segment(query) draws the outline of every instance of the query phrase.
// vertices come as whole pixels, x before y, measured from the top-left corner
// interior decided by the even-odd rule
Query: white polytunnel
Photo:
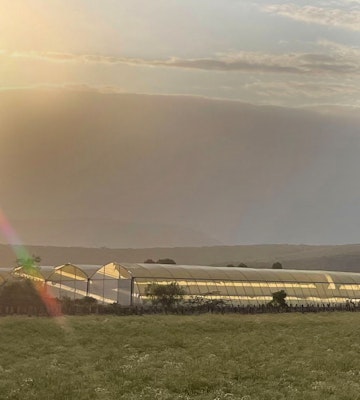
[[[36,268],[0,268],[0,286],[13,277],[22,277],[42,282],[51,295],[57,298],[69,297],[73,299],[89,296],[95,298],[99,303],[110,304],[115,303],[125,306],[146,304],[149,300],[147,293],[147,287],[153,283],[164,285],[175,282],[185,291],[184,300],[196,297],[212,300],[221,300],[230,305],[259,305],[268,303],[272,298],[273,293],[284,289],[287,295],[286,300],[288,304],[298,305],[317,304],[344,304],[348,302],[360,302],[360,273],[355,273],[328,271],[257,269],[247,268],[157,264],[119,263],[114,262],[103,265],[77,265],[70,263],[57,266],[44,266]]]

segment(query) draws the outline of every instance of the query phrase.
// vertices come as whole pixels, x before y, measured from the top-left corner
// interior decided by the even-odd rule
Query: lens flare
[[[24,260],[22,267],[25,273],[31,275],[31,270],[37,268],[34,260],[32,255],[30,255],[26,248],[22,243],[18,235],[3,211],[0,206],[0,230],[3,234],[9,244],[14,252],[16,256],[17,260]],[[59,306],[56,299],[50,295],[46,289],[46,284],[45,281],[42,285],[36,284],[33,285],[39,294],[46,308],[49,315],[53,317],[58,317],[62,316]]]

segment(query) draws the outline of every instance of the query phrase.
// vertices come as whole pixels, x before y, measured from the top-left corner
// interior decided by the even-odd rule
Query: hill
[[[29,252],[41,256],[43,265],[58,265],[70,262],[77,264],[90,264],[101,265],[112,261],[123,262],[142,262],[149,258],[156,260],[160,258],[172,258],[179,264],[202,265],[215,265],[224,266],[231,263],[236,264],[241,262],[246,263],[249,267],[268,268],[276,261],[280,261],[286,269],[316,269],[360,272],[360,243],[352,245],[322,246],[300,245],[252,245],[230,246],[191,247],[157,248],[127,249],[93,248],[43,246],[28,246]],[[10,246],[0,245],[0,267],[14,266],[15,256]]]

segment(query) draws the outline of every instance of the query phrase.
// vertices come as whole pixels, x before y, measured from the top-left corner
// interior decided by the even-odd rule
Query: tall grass
[[[143,316],[121,317],[105,316],[71,317],[61,320],[43,318],[9,317],[0,318],[0,399],[79,400],[98,399],[154,400],[181,399],[217,400],[226,399],[258,400],[293,399],[324,399],[351,400],[360,399],[360,313],[325,313],[323,314],[232,315],[168,316]]]

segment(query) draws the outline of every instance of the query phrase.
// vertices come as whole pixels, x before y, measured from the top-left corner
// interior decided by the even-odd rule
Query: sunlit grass
[[[171,316],[111,317],[107,316],[69,317],[60,324],[51,319],[41,318],[12,317],[0,318],[0,399],[128,399],[235,399],[252,400],[297,399],[360,399],[360,337],[359,332],[360,314],[354,313],[318,314],[240,315],[205,315],[189,317]]]

